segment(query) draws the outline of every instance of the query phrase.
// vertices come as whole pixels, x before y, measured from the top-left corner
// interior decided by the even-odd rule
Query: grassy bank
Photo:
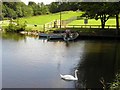
[[[22,22],[28,21],[26,22],[29,24],[34,24],[43,25],[57,19],[58,21],[60,18],[60,13],[57,13],[53,14],[44,15],[29,17],[25,18],[21,18],[19,19],[21,23]],[[64,11],[66,12],[61,12],[61,19],[63,20],[68,19],[75,16],[78,16],[82,15],[83,12],[78,12],[68,11]]]

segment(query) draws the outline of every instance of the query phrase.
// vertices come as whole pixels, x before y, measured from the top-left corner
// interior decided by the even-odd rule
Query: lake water
[[[72,41],[67,43],[61,40],[54,40],[48,41],[45,39],[40,38],[36,37],[32,37],[15,34],[3,34],[2,43],[2,87],[5,88],[102,88],[103,86],[100,82],[100,81],[102,77],[105,81],[106,86],[108,86],[111,81],[113,81],[116,73],[119,69],[120,64],[118,61],[120,58],[119,53],[120,55],[120,43],[119,41],[111,40],[82,40]],[[77,69],[80,71],[77,73],[79,81],[67,81],[63,80],[60,78],[60,74],[69,74],[74,76],[74,70]]]

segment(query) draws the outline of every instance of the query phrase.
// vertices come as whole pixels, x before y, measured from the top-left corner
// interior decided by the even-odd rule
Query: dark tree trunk
[[[103,30],[105,28],[105,24],[108,19],[109,19],[110,15],[108,17],[107,14],[102,14],[101,16],[100,14],[101,24]]]
[[[105,23],[104,19],[101,19],[101,24],[103,30],[105,27]]]
[[[116,36],[118,36],[119,30],[119,14],[116,14]]]
[[[116,14],[116,29],[119,30],[119,14]]]
[[[105,27],[105,23],[103,21],[102,23],[102,29],[106,28]]]
[[[100,16],[102,29],[106,28],[105,27],[105,19],[104,15],[102,15]]]

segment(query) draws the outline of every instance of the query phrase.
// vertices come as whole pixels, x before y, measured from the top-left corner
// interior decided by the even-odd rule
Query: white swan
[[[78,80],[77,74],[78,70],[75,70],[75,77],[71,75],[61,75],[60,73],[61,78],[65,80],[70,80],[70,81],[74,80]]]

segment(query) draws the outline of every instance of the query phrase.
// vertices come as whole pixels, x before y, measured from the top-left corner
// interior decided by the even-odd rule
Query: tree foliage
[[[119,14],[120,10],[120,3],[116,2],[83,2],[85,3],[81,3],[81,6],[82,10],[86,12],[86,16],[91,18],[95,18],[96,20],[100,19],[101,21],[102,29],[104,29],[106,21],[112,16],[117,15]]]
[[[117,74],[116,75],[115,80],[111,83],[110,88],[110,90],[119,90],[120,88],[120,73],[119,73]]]
[[[80,9],[80,3],[78,2],[52,2],[51,4],[47,5],[45,5],[45,4],[41,2],[42,3],[36,3],[38,4],[34,3],[36,2],[30,1],[27,6],[25,3],[21,2],[3,2],[2,7],[2,12],[3,12],[2,16],[5,17],[13,18],[22,17],[34,16],[46,14],[52,13],[56,13],[62,11],[67,11],[71,10],[75,11],[79,9]]]
[[[19,23],[18,19],[16,22],[11,19],[9,25],[4,29],[8,32],[17,32],[24,31],[27,25],[26,26],[26,22],[22,23]]]
[[[54,13],[62,11],[67,11],[71,10],[75,11],[79,9],[80,9],[80,3],[78,2],[52,2],[49,6],[49,8],[50,12]]]
[[[29,2],[29,3],[27,6],[25,3],[21,2],[3,2],[2,5],[2,16],[0,17],[14,18],[12,19],[19,17],[24,17],[33,16],[45,14],[49,13],[49,11],[48,6],[44,5],[43,3],[39,3],[37,4],[34,2]]]
[[[60,9],[59,2],[53,2],[49,5],[49,9],[51,13],[55,13],[60,11],[59,7]]]

